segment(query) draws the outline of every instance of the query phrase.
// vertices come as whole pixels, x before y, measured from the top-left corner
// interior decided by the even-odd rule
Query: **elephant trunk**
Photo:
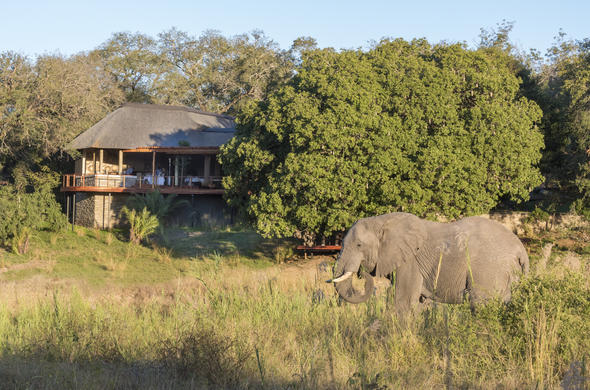
[[[352,284],[352,276],[344,279],[344,280],[335,283],[335,287],[339,295],[346,301],[350,303],[356,304],[364,302],[368,300],[373,293],[374,287],[374,283],[373,279],[371,275],[363,271],[363,277],[365,280],[364,294],[355,290]]]

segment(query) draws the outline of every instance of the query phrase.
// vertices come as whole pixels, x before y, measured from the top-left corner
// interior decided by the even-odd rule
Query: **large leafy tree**
[[[292,61],[287,52],[280,50],[277,44],[262,33],[257,31],[228,38],[214,31],[207,31],[198,38],[175,29],[159,34],[159,46],[161,55],[168,67],[164,78],[156,84],[158,100],[170,104],[182,104],[208,111],[235,114],[248,100],[261,101],[274,89],[292,75]]]
[[[100,58],[102,68],[111,75],[112,79],[124,93],[127,101],[143,103],[152,103],[155,95],[154,88],[166,71],[167,65],[159,52],[157,42],[154,38],[140,33],[118,32],[92,52],[91,56]]]
[[[122,95],[96,61],[89,57],[82,55],[65,58],[57,55],[41,56],[32,64],[27,58],[11,52],[0,53],[0,173],[3,167],[10,173],[16,165],[32,167],[64,151],[66,144],[78,134],[100,119],[122,101]]]
[[[562,177],[571,182],[575,183],[587,207],[590,203],[590,56],[590,39],[576,41],[565,39],[565,35],[561,34],[558,41],[550,51],[553,62],[548,67],[550,74],[546,86],[547,95],[553,96],[546,112],[546,131],[552,136],[553,144],[554,161],[560,161]]]
[[[587,207],[590,203],[590,170],[589,166],[590,134],[590,40],[570,40],[564,32],[560,32],[547,54],[548,61],[540,62],[531,69],[533,85],[531,97],[543,108],[543,117],[540,127],[544,134],[545,146],[541,167],[547,183],[552,188],[558,187],[565,193],[578,196],[582,199],[577,205]]]
[[[259,232],[266,236],[299,236],[310,242],[340,232],[360,217],[394,211],[406,211],[425,216],[443,215],[449,217],[482,213],[491,209],[502,199],[520,201],[527,198],[530,190],[543,180],[536,166],[541,156],[542,136],[534,124],[542,118],[539,107],[519,94],[520,81],[515,75],[505,51],[494,47],[468,51],[463,45],[431,45],[423,40],[411,41],[382,41],[368,52],[323,50],[306,51],[296,76],[286,85],[263,102],[249,105],[238,118],[239,129],[236,137],[222,149],[221,160],[227,175],[225,181],[227,201],[253,222]]]

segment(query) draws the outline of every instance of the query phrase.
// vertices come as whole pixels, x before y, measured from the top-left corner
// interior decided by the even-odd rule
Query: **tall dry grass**
[[[517,289],[512,304],[491,302],[472,313],[469,305],[435,306],[417,315],[402,326],[398,323],[387,297],[377,297],[362,305],[343,305],[319,277],[314,281],[302,281],[294,287],[279,280],[261,278],[260,273],[240,268],[210,267],[198,277],[204,288],[188,288],[179,283],[173,294],[162,297],[156,293],[140,301],[123,304],[117,300],[93,300],[77,294],[55,294],[45,301],[25,301],[10,309],[0,305],[0,371],[8,380],[7,388],[52,388],[57,385],[67,388],[328,388],[532,388],[556,387],[572,361],[582,361],[590,352],[587,319],[590,312],[590,296],[587,279],[578,275],[565,274],[560,277],[549,274],[529,278]],[[224,278],[230,272],[240,273],[239,279]],[[26,369],[17,369],[25,361]]]
[[[182,262],[182,277],[167,284],[124,285],[112,288],[108,294],[98,295],[58,287],[43,294],[20,294],[10,304],[0,301],[0,388],[56,389],[171,389],[214,388],[310,389],[447,388],[555,388],[566,382],[581,388],[590,388],[586,370],[590,349],[590,273],[587,248],[574,241],[569,244],[579,253],[581,266],[570,272],[563,266],[568,253],[563,242],[544,254],[545,238],[531,243],[533,271],[514,290],[510,304],[492,301],[472,312],[470,305],[435,305],[399,324],[392,307],[392,291],[372,298],[362,305],[341,304],[332,287],[323,282],[331,277],[329,267],[324,265],[305,278],[297,266],[277,266],[263,270],[245,266],[247,262],[237,250],[224,252],[222,247],[190,260],[176,258],[171,251],[123,244],[114,239],[89,251],[85,248],[108,238],[89,235],[80,238],[84,252],[74,243],[76,233],[66,240],[59,239],[60,247],[75,254],[90,252],[82,267],[128,279],[142,270],[156,273]],[[59,259],[56,269],[78,260]]]

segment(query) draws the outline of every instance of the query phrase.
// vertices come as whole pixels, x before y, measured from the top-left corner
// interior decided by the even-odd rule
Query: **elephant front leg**
[[[420,299],[423,283],[423,278],[417,266],[414,262],[408,262],[397,268],[395,280],[395,295],[394,302],[396,310],[399,316],[404,317],[412,308],[421,306]]]

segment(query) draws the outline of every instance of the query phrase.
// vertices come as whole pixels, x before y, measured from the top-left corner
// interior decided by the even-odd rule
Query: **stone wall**
[[[119,226],[121,224],[120,215],[121,209],[125,204],[130,195],[117,193],[113,194],[103,193],[105,194],[95,194],[95,227],[102,229],[108,229]]]
[[[546,229],[547,226],[545,222],[537,221],[528,221],[530,213],[526,212],[498,212],[494,213],[481,215],[482,217],[494,220],[501,223],[514,233],[519,234],[523,234],[526,228],[525,225],[528,225],[532,229],[537,231]],[[579,226],[584,224],[583,218],[579,216],[571,214],[557,214],[552,216],[549,222],[549,228],[560,227],[570,228],[575,226]]]
[[[75,224],[91,228],[109,229],[120,225],[120,212],[129,195],[125,194],[111,194],[110,197],[108,193],[103,194],[82,193],[76,193],[76,217]]]
[[[82,226],[89,227],[94,227],[95,213],[95,198],[93,194],[87,193],[75,193],[75,223]]]

